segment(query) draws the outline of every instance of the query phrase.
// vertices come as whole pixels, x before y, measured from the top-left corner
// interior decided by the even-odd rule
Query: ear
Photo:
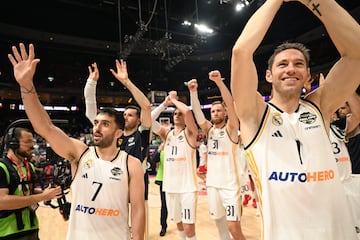
[[[271,71],[267,69],[266,72],[265,76],[267,81],[267,82],[272,83],[272,75]]]
[[[122,136],[123,132],[123,130],[119,129],[118,128],[115,132],[115,138],[117,139]]]

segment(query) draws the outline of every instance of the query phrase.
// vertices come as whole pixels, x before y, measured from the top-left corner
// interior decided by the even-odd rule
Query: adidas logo
[[[278,130],[271,135],[273,137],[283,137],[283,136],[279,130]]]
[[[82,175],[82,179],[83,178],[87,179],[88,177],[87,173],[86,173]]]

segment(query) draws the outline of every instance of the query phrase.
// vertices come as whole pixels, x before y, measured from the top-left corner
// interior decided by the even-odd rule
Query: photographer
[[[6,145],[8,151],[6,157],[0,160],[0,239],[34,240],[38,240],[39,223],[35,213],[37,207],[39,202],[53,199],[62,193],[60,187],[51,188],[49,187],[37,195],[34,188],[36,177],[34,165],[30,162],[34,149],[34,140],[33,135],[28,129],[22,128],[11,128],[5,137]]]

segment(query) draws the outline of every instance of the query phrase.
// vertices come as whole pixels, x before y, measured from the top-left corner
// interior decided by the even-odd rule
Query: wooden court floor
[[[148,219],[149,219],[148,240],[155,240],[159,239],[164,240],[178,240],[177,226],[168,220],[168,226],[166,235],[160,238],[159,233],[161,228],[160,223],[160,198],[158,185],[154,184],[154,177],[150,177],[148,209],[149,214]],[[40,223],[40,231],[39,235],[41,240],[64,240],[67,232],[67,221],[64,221],[58,210],[41,204],[37,212]],[[207,198],[206,191],[202,190],[199,195],[197,212],[196,235],[198,240],[218,240],[218,233],[214,221],[210,219],[208,211]],[[244,207],[242,220],[241,221],[243,232],[247,240],[256,240],[260,239],[260,220],[258,216],[256,216],[256,209],[251,206],[250,201],[248,206]],[[70,202],[71,196],[67,196]]]

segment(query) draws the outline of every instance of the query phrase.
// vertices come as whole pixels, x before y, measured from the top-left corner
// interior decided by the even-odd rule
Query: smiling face
[[[308,68],[306,59],[303,53],[299,50],[290,48],[280,52],[275,55],[271,69],[266,71],[266,78],[268,82],[272,83],[273,90],[274,96],[278,95],[285,96],[291,96],[295,95],[299,97],[302,89],[304,85],[310,78],[310,69]]]

